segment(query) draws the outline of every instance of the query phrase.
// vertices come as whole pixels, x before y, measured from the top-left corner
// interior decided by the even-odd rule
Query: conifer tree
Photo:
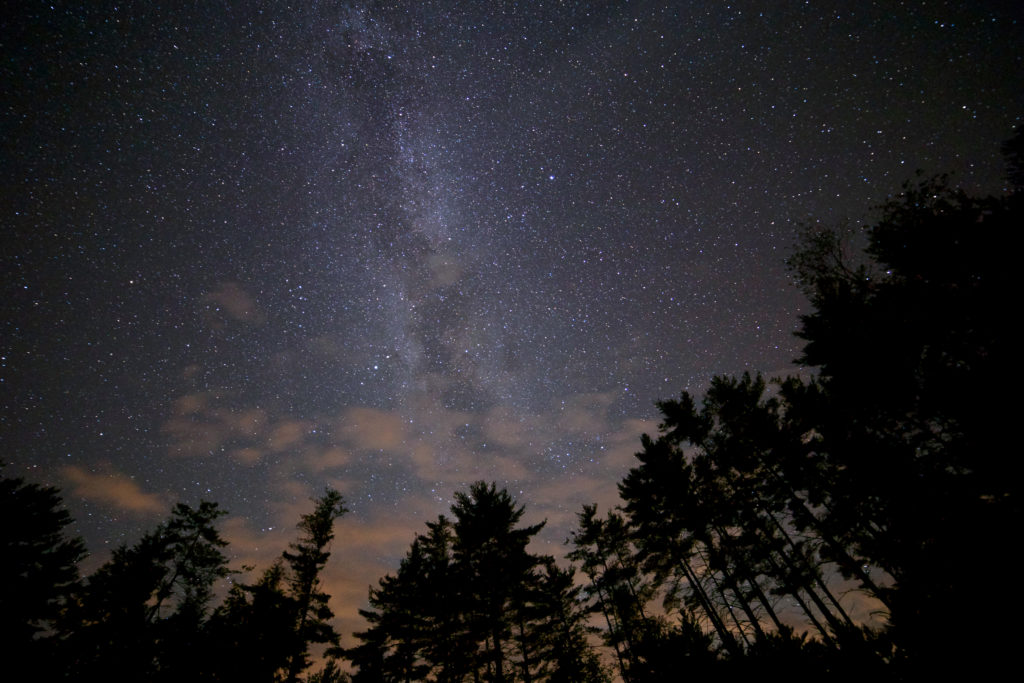
[[[361,643],[345,653],[358,668],[354,681],[401,681],[424,680],[452,683],[459,681],[580,681],[603,683],[605,674],[587,639],[584,605],[578,601],[571,570],[559,570],[551,557],[530,554],[528,544],[544,524],[519,526],[525,510],[505,491],[479,481],[466,492],[456,493],[452,520],[442,516],[427,525],[428,532],[417,536],[395,574],[383,577],[370,592],[370,609],[361,611],[370,627],[355,636]]]
[[[346,512],[341,495],[338,491],[328,488],[322,496],[316,499],[314,512],[302,516],[298,527],[301,533],[299,540],[290,546],[291,550],[282,555],[289,568],[286,579],[290,597],[295,607],[293,627],[295,636],[294,649],[289,659],[287,681],[293,683],[301,672],[309,666],[309,646],[315,644],[326,644],[338,647],[339,636],[331,624],[333,613],[328,604],[330,596],[322,590],[322,572],[330,556],[329,545],[334,536],[334,522]]]
[[[1006,601],[979,588],[1010,583],[1008,546],[999,539],[1008,519],[1019,516],[1020,458],[1005,457],[1005,444],[1011,443],[1012,407],[999,390],[1012,360],[1010,318],[1014,250],[1004,248],[1024,216],[1019,190],[1010,196],[977,198],[950,187],[944,177],[906,185],[901,193],[881,207],[880,219],[867,231],[866,266],[852,267],[835,232],[814,230],[790,262],[815,310],[803,317],[799,334],[806,342],[802,361],[819,369],[816,391],[796,395],[821,471],[835,473],[820,496],[819,524],[857,556],[883,569],[894,579],[885,597],[898,653],[913,667],[941,661],[948,672],[955,664],[950,655],[965,647],[1008,653],[1013,648],[1003,631],[968,636],[955,624],[995,622]]]
[[[57,489],[26,482],[23,478],[11,478],[4,474],[0,479],[0,514],[5,522],[0,527],[0,646],[0,655],[9,671],[15,674],[45,675],[47,668],[60,665],[53,656],[59,650],[59,644],[52,634],[61,611],[66,608],[79,583],[78,563],[85,555],[84,544],[80,539],[68,536],[66,529],[71,523],[71,515],[64,509]]]
[[[215,503],[204,501],[196,509],[184,504],[176,505],[169,519],[131,546],[124,545],[115,550],[111,559],[90,576],[62,623],[73,657],[70,671],[83,676],[101,676],[113,680],[145,679],[152,680],[170,680],[197,675],[195,668],[204,658],[195,656],[202,648],[201,638],[205,627],[215,582],[230,573],[223,550],[226,544],[215,527],[216,520],[225,514]]]
[[[331,554],[329,546],[334,536],[334,522],[346,512],[340,493],[329,488],[315,500],[313,512],[303,515],[298,525],[300,535],[272,566],[263,571],[254,584],[236,583],[211,619],[208,631],[211,647],[221,653],[210,666],[205,679],[220,681],[252,681],[268,683],[296,680],[311,665],[311,646],[327,645],[327,656],[338,654],[339,636],[331,622],[334,616],[329,604],[329,596],[323,589],[322,573]]]

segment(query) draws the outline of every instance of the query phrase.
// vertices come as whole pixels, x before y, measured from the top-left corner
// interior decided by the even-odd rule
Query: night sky
[[[783,266],[801,223],[861,224],[917,170],[950,173],[971,192],[1000,193],[1004,168],[998,147],[1024,119],[1024,10],[1009,2],[325,2],[19,3],[0,19],[2,314],[0,447],[6,474],[58,486],[92,552],[87,571],[166,516],[175,501],[216,500],[231,513],[222,525],[236,564],[268,564],[295,536],[295,522],[327,484],[341,489],[352,512],[339,522],[328,585],[347,645],[368,585],[396,565],[417,533],[475,479],[494,480],[527,506],[526,523],[549,519],[536,551],[559,555],[582,503],[612,504],[642,432],[657,429],[655,400],[703,390],[713,374],[796,372],[798,316],[808,309]]]

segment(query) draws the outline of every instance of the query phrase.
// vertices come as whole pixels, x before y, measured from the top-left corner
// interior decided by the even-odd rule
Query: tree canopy
[[[711,640],[690,642],[691,655],[712,654],[723,672],[765,659],[813,674],[853,677],[975,670],[1010,656],[1012,631],[995,628],[1013,591],[997,593],[995,586],[1011,586],[1008,523],[1019,516],[1020,460],[1007,455],[1011,404],[997,388],[1009,363],[1010,234],[1022,221],[1020,194],[975,199],[940,177],[909,183],[880,209],[878,222],[864,231],[865,248],[857,256],[843,231],[816,226],[807,230],[788,264],[812,305],[796,334],[806,342],[800,362],[817,373],[768,381],[760,376],[716,377],[701,398],[688,393],[658,404],[663,417],[657,437],[643,436],[637,464],[619,485],[622,506],[601,518],[591,505],[582,512],[572,557],[582,563],[594,608],[606,616],[605,640],[614,648],[623,680],[636,679],[636,644],[645,638],[640,616],[658,599],[671,624],[694,627]]]
[[[79,585],[78,562],[86,555],[82,539],[67,536],[66,529],[72,522],[70,514],[64,509],[57,489],[26,482],[23,478],[13,478],[2,475],[0,479],[0,514],[5,521],[0,527],[0,645],[6,665],[17,674],[33,672],[37,675],[48,670],[50,663],[44,655],[54,642],[53,632],[58,618]]]
[[[349,657],[360,668],[355,681],[425,680],[434,681],[604,681],[605,674],[588,642],[585,615],[577,599],[572,570],[560,569],[551,557],[533,555],[527,546],[543,525],[519,526],[525,508],[518,506],[506,490],[478,481],[466,492],[456,492],[451,519],[444,516],[427,525],[427,532],[417,536],[395,575],[386,576],[370,592],[371,609],[363,612],[371,628],[355,635],[362,643],[349,651]]]
[[[196,507],[178,503],[165,521],[133,543],[116,548],[109,560],[84,579],[79,578],[77,563],[85,556],[83,541],[64,534],[72,518],[63,510],[58,490],[3,476],[0,480],[0,499],[6,519],[0,539],[3,578],[0,601],[5,671],[18,677],[54,680],[70,677],[114,681],[293,681],[308,676],[311,646],[338,647],[339,639],[322,582],[335,520],[345,512],[340,493],[330,489],[315,500],[314,512],[301,516],[299,539],[251,585],[235,581],[223,601],[217,604],[218,586],[237,572],[230,568],[217,521],[226,514],[216,503],[203,501]],[[337,666],[329,660],[322,670],[307,677],[322,681],[341,681]]]

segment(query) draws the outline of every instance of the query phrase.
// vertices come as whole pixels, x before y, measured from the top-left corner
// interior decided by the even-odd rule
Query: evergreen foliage
[[[167,520],[132,544],[117,547],[109,560],[81,582],[76,564],[85,556],[82,540],[66,537],[63,530],[71,521],[56,490],[0,476],[0,499],[8,520],[0,540],[3,553],[0,611],[6,670],[17,678],[128,681],[265,681],[269,683],[299,680],[311,666],[311,646],[328,645],[327,655],[340,652],[328,595],[323,591],[321,575],[328,559],[334,521],[345,512],[340,494],[329,489],[315,501],[315,510],[301,518],[299,539],[251,585],[235,582],[220,605],[214,605],[217,584],[233,574],[223,550],[227,547],[215,524],[225,514],[216,503],[204,501],[196,507],[178,503]],[[337,682],[348,679],[330,656],[321,671],[309,674],[306,680]]]
[[[551,557],[532,555],[526,547],[544,524],[518,527],[524,511],[505,490],[497,490],[495,485],[477,481],[468,492],[456,492],[452,520],[442,516],[414,540],[396,575],[384,577],[370,592],[371,609],[363,612],[371,628],[355,635],[362,643],[347,653],[360,670],[353,680],[357,681],[604,681],[605,674],[587,639],[586,615],[578,599],[572,571],[559,569]]]
[[[0,528],[0,646],[0,654],[8,669],[18,674],[44,675],[55,662],[44,655],[53,649],[55,640],[53,631],[59,616],[78,586],[79,576],[77,564],[85,555],[84,544],[80,539],[66,536],[66,529],[72,522],[69,514],[62,506],[58,490],[0,475],[0,514],[5,521]]]
[[[1019,517],[1020,458],[1007,457],[1011,405],[995,388],[1009,364],[1010,249],[1000,248],[1022,221],[1021,196],[974,198],[936,178],[909,185],[883,207],[859,258],[840,231],[808,230],[789,265],[814,308],[802,320],[798,335],[806,341],[801,362],[817,370],[817,376],[766,381],[759,376],[715,377],[701,400],[689,394],[658,404],[663,417],[657,437],[643,436],[637,464],[619,485],[622,507],[601,519],[592,505],[582,511],[571,557],[582,563],[592,608],[605,616],[605,639],[615,653],[623,680],[651,680],[635,650],[644,637],[636,616],[658,605],[669,620],[711,640],[688,650],[699,657],[711,651],[717,672],[744,674],[756,662],[831,678],[894,677],[993,669],[1011,653],[1012,630],[994,628],[1007,608],[1006,594],[997,595],[994,586],[1009,585],[1012,560],[1003,538],[1010,520]],[[881,619],[870,624],[851,615],[850,588],[870,600]]]

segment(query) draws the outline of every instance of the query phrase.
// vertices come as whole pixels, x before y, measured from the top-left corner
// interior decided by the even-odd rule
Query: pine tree
[[[0,530],[0,654],[9,672],[43,675],[47,668],[59,665],[54,660],[60,644],[52,637],[57,619],[78,587],[79,576],[77,564],[85,555],[84,544],[79,538],[66,536],[66,529],[72,522],[70,514],[64,509],[57,489],[30,483],[21,478],[10,478],[5,475],[0,478],[0,513],[4,520]]]
[[[280,679],[279,672],[284,671],[296,647],[296,635],[294,629],[295,604],[286,591],[283,566],[280,559],[263,572],[253,584],[235,583],[212,616],[207,630],[211,657],[201,680],[218,681],[244,681],[254,683],[274,683]]]
[[[289,589],[289,595],[295,605],[294,624],[294,649],[289,659],[287,681],[293,683],[301,672],[309,666],[309,646],[316,644],[326,644],[338,647],[339,636],[330,623],[333,613],[328,604],[330,596],[323,591],[321,574],[330,556],[329,545],[334,536],[334,522],[346,512],[340,492],[329,488],[315,502],[314,512],[302,516],[298,527],[301,532],[300,540],[290,545],[291,551],[283,552],[283,557],[289,568],[286,579]]]
[[[1023,215],[1020,193],[1000,198],[973,198],[940,178],[909,185],[882,208],[880,218],[867,233],[869,267],[854,268],[838,255],[840,241],[831,231],[812,233],[791,263],[815,310],[802,318],[800,335],[806,342],[802,361],[818,368],[817,391],[802,397],[799,409],[812,415],[814,448],[827,472],[837,472],[822,500],[821,524],[833,534],[846,533],[842,543],[895,579],[885,598],[898,651],[913,666],[939,662],[948,673],[962,648],[1008,652],[1013,648],[1004,631],[966,637],[958,623],[993,623],[1007,606],[1004,598],[978,588],[1010,583],[1011,560],[1001,537],[1008,520],[1019,516],[1020,458],[1005,457],[1005,445],[1011,442],[1012,406],[997,389],[1011,360],[1010,317],[1014,250],[1006,248]]]
[[[207,630],[211,650],[217,652],[203,678],[212,681],[249,681],[268,683],[296,680],[311,665],[311,646],[328,645],[327,656],[339,654],[339,636],[331,623],[333,612],[329,605],[329,595],[323,591],[322,573],[331,554],[328,546],[334,537],[334,522],[346,512],[340,492],[328,488],[324,494],[314,500],[314,511],[302,516],[298,525],[300,535],[272,566],[263,571],[254,584],[235,583],[212,617]]]
[[[197,675],[196,666],[201,662],[202,638],[215,582],[230,573],[223,550],[226,544],[215,527],[216,520],[225,514],[215,503],[203,501],[197,509],[184,504],[176,505],[169,520],[131,546],[124,545],[115,550],[111,559],[90,576],[62,624],[74,657],[70,671],[81,676],[100,676],[112,680],[172,680]]]
[[[544,561],[538,583],[536,611],[540,620],[538,631],[542,636],[538,656],[541,662],[540,677],[551,683],[607,683],[609,678],[589,642],[589,635],[592,630],[588,625],[589,609],[580,596],[582,588],[575,583],[575,572],[574,568],[560,569],[552,559]]]
[[[468,607],[468,627],[474,638],[482,644],[485,668],[484,679],[498,683],[505,681],[508,675],[506,653],[513,626],[509,619],[512,600],[517,590],[529,578],[539,560],[525,551],[529,541],[543,527],[543,523],[523,528],[516,528],[525,510],[517,506],[506,490],[498,491],[493,483],[476,482],[467,493],[457,492],[453,506],[455,541],[453,547],[453,558],[462,579]]]
[[[524,511],[506,491],[478,481],[465,493],[456,493],[452,520],[443,516],[428,525],[428,533],[417,536],[395,575],[384,576],[370,592],[371,609],[362,611],[370,627],[355,636],[362,643],[345,654],[359,669],[354,681],[398,681],[427,680],[451,683],[458,681],[520,681],[534,683],[547,680],[604,681],[603,671],[585,639],[584,613],[572,584],[572,573],[558,570],[551,557],[532,555],[526,547],[543,525],[519,526]]]

